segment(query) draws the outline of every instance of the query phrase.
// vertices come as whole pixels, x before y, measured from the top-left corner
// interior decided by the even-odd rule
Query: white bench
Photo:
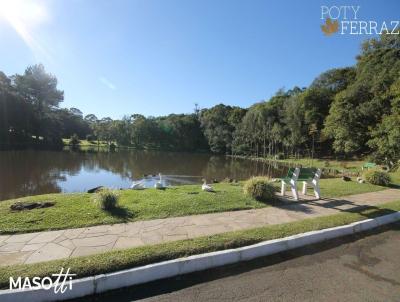
[[[319,182],[322,172],[322,170],[321,169],[317,169],[315,170],[313,178],[304,180],[303,181],[302,195],[306,195],[307,191],[307,187],[310,186],[313,188],[315,196],[318,199],[320,199],[320,189]]]
[[[285,196],[286,186],[290,186],[294,199],[297,200],[299,199],[297,188],[297,182],[302,180],[303,184],[302,194],[306,196],[307,190],[307,186],[311,186],[314,190],[315,195],[317,199],[320,199],[321,193],[320,195],[320,190],[319,181],[322,173],[322,169],[304,168],[289,168],[287,176],[281,179],[281,196]]]
[[[281,195],[284,196],[285,194],[287,184],[289,186],[290,186],[293,196],[293,197],[296,201],[299,198],[297,188],[297,180],[299,176],[300,172],[300,168],[289,168],[287,176],[283,178],[281,178]]]

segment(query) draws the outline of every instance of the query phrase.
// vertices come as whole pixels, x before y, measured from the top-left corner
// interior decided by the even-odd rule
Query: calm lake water
[[[0,200],[15,198],[23,196],[59,192],[84,192],[91,188],[102,185],[113,188],[129,188],[133,180],[142,179],[144,174],[149,175],[162,173],[166,185],[200,184],[203,177],[209,182],[215,179],[221,180],[226,177],[242,180],[255,175],[267,175],[274,177],[283,175],[287,168],[249,160],[204,154],[149,151],[119,150],[115,152],[100,152],[92,150],[40,151],[25,150],[21,151],[0,151]]]

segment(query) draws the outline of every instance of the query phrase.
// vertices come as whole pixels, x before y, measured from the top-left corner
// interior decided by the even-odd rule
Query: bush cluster
[[[113,190],[107,189],[108,188],[103,188],[103,189],[96,193],[96,200],[99,206],[104,210],[111,210],[117,207],[118,203],[119,196],[118,193]]]
[[[275,197],[275,195],[276,189],[267,177],[253,177],[246,181],[246,182],[244,186],[244,193],[249,196],[250,196],[259,201],[272,201]]]
[[[78,136],[77,134],[73,134],[70,139],[70,143],[72,146],[76,146],[79,145],[80,141]]]
[[[375,185],[387,186],[390,184],[391,180],[391,179],[388,173],[382,171],[370,170],[365,173],[364,176],[367,182],[368,182]]]

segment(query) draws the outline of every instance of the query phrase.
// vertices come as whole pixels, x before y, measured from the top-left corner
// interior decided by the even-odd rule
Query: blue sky
[[[220,103],[247,107],[256,102],[271,97],[278,89],[309,85],[316,76],[327,69],[352,65],[359,50],[360,42],[371,36],[361,35],[334,35],[326,38],[321,31],[321,5],[360,5],[359,18],[366,20],[399,20],[400,4],[399,0],[385,1],[316,1],[218,0],[43,0],[0,0],[0,11],[0,42],[0,69],[8,75],[23,72],[27,65],[43,63],[48,71],[56,75],[59,81],[59,87],[65,91],[65,99],[61,107],[78,107],[84,114],[93,113],[100,117],[120,118],[125,114],[137,113],[156,116],[172,113],[191,113],[196,102],[203,108]],[[4,11],[11,13],[11,20],[4,17]]]

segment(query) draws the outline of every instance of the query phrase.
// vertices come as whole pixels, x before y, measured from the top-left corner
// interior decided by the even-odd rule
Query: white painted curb
[[[55,294],[52,289],[48,290],[41,289],[29,290],[0,290],[0,302],[13,302],[26,301],[33,302],[58,301],[76,298],[99,293],[114,289],[131,286],[157,280],[176,276],[234,263],[245,261],[277,253],[342,236],[349,235],[364,231],[400,220],[400,212],[396,212],[391,214],[357,222],[347,225],[299,234],[283,238],[266,241],[249,246],[233,249],[203,254],[161,262],[131,269],[79,279],[73,281],[72,290],[68,290],[63,294]]]

